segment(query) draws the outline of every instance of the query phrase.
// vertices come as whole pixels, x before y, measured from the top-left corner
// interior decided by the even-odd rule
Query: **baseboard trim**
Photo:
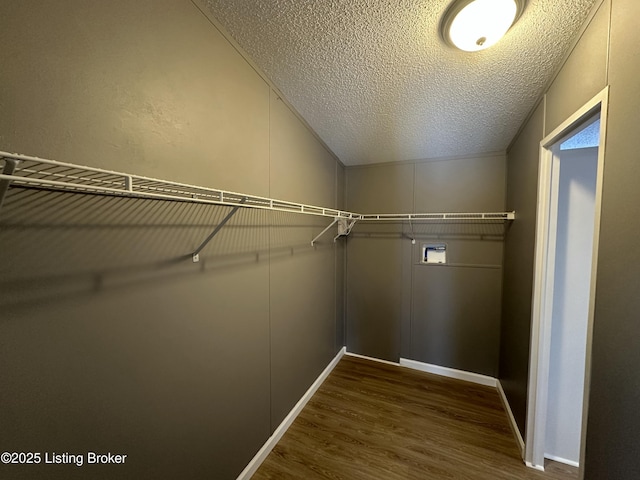
[[[504,407],[508,415],[509,420],[512,431],[518,443],[520,450],[522,459],[524,460],[525,454],[525,444],[523,438],[521,434],[507,398],[502,386],[499,380],[497,380],[497,388]]]
[[[397,366],[401,365],[398,363],[389,361],[363,355],[350,352],[345,352],[346,357],[347,356],[364,359],[367,360],[385,364],[390,365]]]
[[[543,466],[535,465],[530,462],[525,462],[525,463],[528,468],[532,468],[532,469],[544,472],[544,468]]]
[[[497,382],[496,378],[474,373],[436,365],[429,364],[413,360],[402,358],[400,358],[400,365],[409,368],[446,377],[468,381],[474,383],[492,387],[496,387]]]
[[[248,480],[252,477],[269,454],[311,398],[338,363],[345,354],[347,347],[343,347],[310,387],[285,418],[237,478],[237,480]]]
[[[560,463],[566,464],[566,465],[574,467],[579,468],[579,462],[577,462],[560,457],[555,456],[546,454],[544,456],[546,459]]]

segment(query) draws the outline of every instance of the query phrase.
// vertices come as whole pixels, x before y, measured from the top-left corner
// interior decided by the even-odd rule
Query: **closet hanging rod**
[[[12,185],[76,192],[95,193],[118,196],[199,203],[259,209],[362,221],[394,221],[398,222],[409,221],[498,221],[515,220],[515,212],[465,213],[408,213],[386,214],[361,214],[335,209],[263,197],[135,175],[30,156],[0,151],[0,162],[4,161],[4,168],[0,176],[0,206],[8,189]]]

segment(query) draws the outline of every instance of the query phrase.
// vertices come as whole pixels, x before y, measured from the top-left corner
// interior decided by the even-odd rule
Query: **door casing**
[[[559,170],[557,143],[599,112],[600,116],[600,135],[596,183],[592,262],[590,288],[582,420],[579,479],[583,478],[586,430],[588,413],[588,394],[590,389],[592,334],[593,329],[601,208],[609,87],[606,87],[541,141],[538,177],[538,194],[532,308],[531,337],[525,446],[525,463],[530,467],[544,471],[544,463],[551,333],[551,320],[553,300],[555,253],[555,241],[557,226],[557,195]]]

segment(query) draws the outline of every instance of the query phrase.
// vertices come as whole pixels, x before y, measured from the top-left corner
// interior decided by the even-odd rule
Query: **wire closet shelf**
[[[19,154],[14,154],[0,151],[0,208],[10,185],[53,190],[164,200],[211,204],[234,207],[253,208],[327,217],[337,220],[360,221],[416,221],[455,220],[459,221],[480,220],[496,221],[515,219],[515,212],[465,213],[409,213],[387,214],[363,214],[276,199],[152,178]]]

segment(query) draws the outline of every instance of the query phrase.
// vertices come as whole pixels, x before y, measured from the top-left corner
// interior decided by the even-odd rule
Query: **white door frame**
[[[544,462],[551,333],[551,319],[553,300],[555,253],[555,240],[557,224],[557,195],[559,171],[558,152],[554,146],[587,119],[600,112],[600,138],[598,152],[592,263],[587,337],[586,361],[582,421],[580,463],[580,478],[583,478],[588,399],[590,385],[592,333],[593,325],[602,192],[609,88],[608,86],[541,141],[540,150],[534,274],[532,305],[532,318],[525,451],[525,461],[528,467],[544,470]]]

